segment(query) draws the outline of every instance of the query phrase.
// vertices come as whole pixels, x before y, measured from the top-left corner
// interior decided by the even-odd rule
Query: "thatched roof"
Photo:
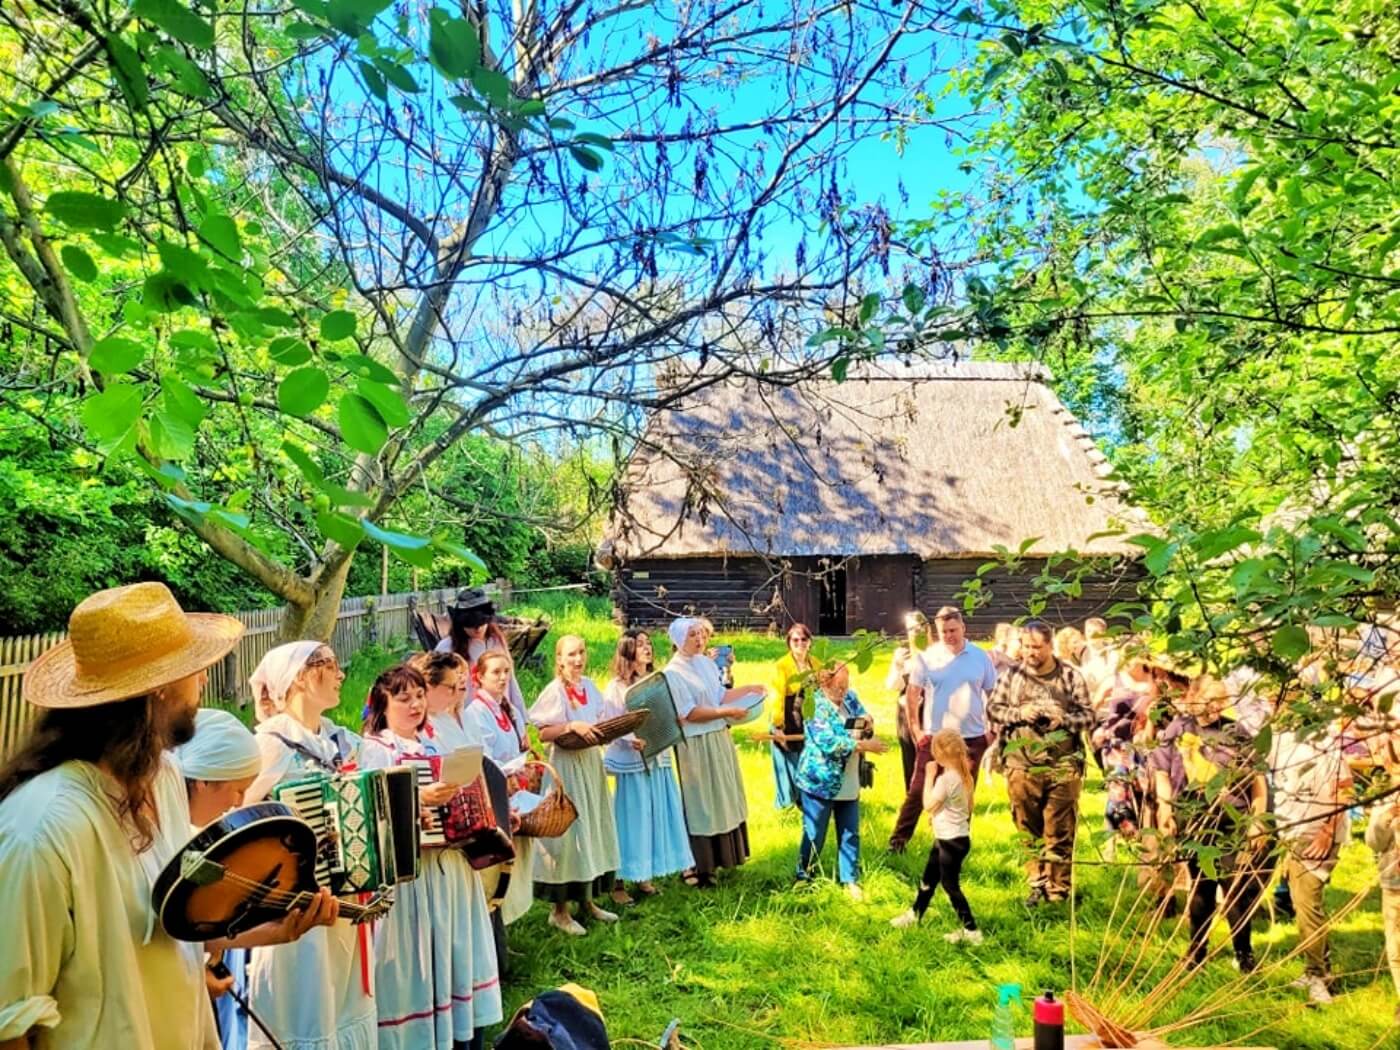
[[[715,383],[674,410],[653,417],[625,479],[626,504],[609,528],[600,553],[603,560],[721,555],[810,556],[913,553],[927,559],[990,556],[998,545],[1015,550],[1026,538],[1039,537],[1030,554],[1073,549],[1090,555],[1141,552],[1122,538],[1146,527],[1141,517],[1122,503],[1117,486],[1104,479],[1108,466],[1091,439],[1044,382],[1048,375],[1036,366],[968,363],[925,367],[914,378],[881,376],[783,389],[738,382]],[[1128,530],[1117,536],[1095,536],[1114,529]]]

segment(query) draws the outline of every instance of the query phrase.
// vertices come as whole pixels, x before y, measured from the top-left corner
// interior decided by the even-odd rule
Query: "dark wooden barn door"
[[[796,621],[803,624],[816,633],[820,607],[819,591],[820,583],[812,575],[816,568],[815,559],[807,558],[792,558],[783,577],[782,597],[787,618],[781,625],[784,631]]]
[[[896,636],[903,635],[903,616],[915,607],[915,574],[916,558],[911,555],[860,556],[846,563],[846,623],[848,632],[864,629],[883,632]]]

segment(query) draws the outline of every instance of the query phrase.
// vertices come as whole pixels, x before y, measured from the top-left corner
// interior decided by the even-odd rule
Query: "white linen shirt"
[[[917,684],[925,690],[922,719],[924,732],[932,733],[944,728],[956,730],[964,739],[982,736],[986,731],[985,708],[986,697],[996,684],[997,672],[989,654],[971,642],[965,641],[962,651],[955,654],[940,642],[915,655],[910,662],[910,684]]]
[[[0,933],[0,1042],[32,1033],[37,1050],[122,1047],[126,1050],[216,1050],[219,1044],[204,983],[200,947],[175,941],[162,930],[151,903],[152,887],[162,868],[190,839],[190,818],[185,783],[173,758],[166,755],[152,787],[157,816],[155,841],[138,854],[109,796],[116,786],[95,764],[71,760],[24,783],[0,804]]]

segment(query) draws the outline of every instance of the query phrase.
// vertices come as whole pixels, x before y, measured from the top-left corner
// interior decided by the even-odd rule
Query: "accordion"
[[[315,831],[317,839],[316,882],[338,895],[357,892],[374,892],[397,883],[417,879],[419,872],[419,826],[418,781],[413,768],[401,767],[384,770],[368,770],[330,775],[320,774],[286,781],[274,787],[269,796],[291,807]]]
[[[450,847],[461,849],[471,867],[479,870],[514,859],[515,853],[509,829],[509,804],[505,802],[506,823],[501,823],[490,786],[493,779],[499,781],[499,795],[505,800],[504,776],[488,762],[481,775],[458,791],[446,805],[424,808],[421,843],[425,848]],[[441,759],[435,756],[427,761],[412,761],[420,790],[441,778]],[[494,770],[494,778],[488,776],[488,767]]]

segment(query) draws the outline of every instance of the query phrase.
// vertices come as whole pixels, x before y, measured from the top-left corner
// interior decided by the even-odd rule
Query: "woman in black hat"
[[[496,610],[490,596],[481,588],[469,588],[460,592],[448,610],[451,622],[450,634],[438,643],[436,651],[458,653],[473,669],[482,654],[488,650],[501,650],[509,656],[509,647],[504,633],[496,622]],[[516,725],[526,725],[525,701],[512,667],[506,696],[517,716]],[[463,704],[470,705],[474,697],[474,679],[469,674],[467,694]]]

